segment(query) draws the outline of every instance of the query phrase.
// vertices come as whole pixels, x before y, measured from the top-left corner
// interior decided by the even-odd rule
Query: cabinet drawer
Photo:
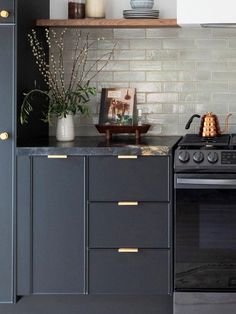
[[[90,203],[89,208],[89,246],[95,248],[109,248],[130,247],[153,248],[169,248],[169,204],[165,203],[140,203],[136,206],[119,206],[118,203]]]
[[[0,13],[1,11],[5,11],[10,15],[7,17],[1,17],[0,15],[0,25],[2,24],[9,23],[13,23],[14,21],[14,0],[1,0],[0,3]]]
[[[89,197],[90,201],[169,201],[169,157],[139,157],[136,159],[118,159],[118,157],[89,157]]]
[[[89,292],[92,294],[148,294],[152,295],[157,294],[168,294],[170,281],[169,275],[170,259],[168,250],[141,250],[137,253],[120,253],[116,250],[103,249],[103,250],[98,249],[96,250],[90,250],[89,255]]]

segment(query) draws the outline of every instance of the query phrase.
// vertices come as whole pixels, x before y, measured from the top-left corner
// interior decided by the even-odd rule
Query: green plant
[[[65,79],[65,68],[64,55],[66,47],[65,40],[66,29],[57,33],[54,29],[50,30],[46,29],[46,50],[38,38],[36,31],[34,29],[28,36],[29,41],[36,64],[47,86],[47,90],[42,90],[36,88],[24,94],[24,99],[21,107],[20,118],[21,124],[27,123],[29,115],[33,110],[32,102],[35,95],[36,94],[46,97],[42,103],[42,107],[43,121],[50,123],[53,116],[60,117],[65,117],[69,114],[73,114],[80,113],[84,115],[89,113],[89,109],[86,105],[92,97],[96,95],[96,88],[90,86],[91,82],[103,69],[107,64],[111,58],[115,47],[94,61],[88,63],[88,55],[90,50],[96,47],[96,40],[89,40],[89,34],[83,35],[81,31],[76,31],[76,40],[73,49],[72,65],[69,79]],[[46,51],[49,50],[49,55]]]

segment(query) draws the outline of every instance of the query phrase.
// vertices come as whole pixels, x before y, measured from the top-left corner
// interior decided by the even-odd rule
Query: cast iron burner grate
[[[179,147],[183,147],[183,146],[187,147],[191,146],[190,147],[194,146],[196,147],[200,147],[204,146],[205,147],[210,146],[214,146],[214,147],[218,146],[222,147],[223,146],[228,146],[229,144],[230,139],[230,135],[223,135],[218,137],[208,138],[202,137],[198,135],[194,134],[187,134],[187,135],[183,137],[183,138],[178,145]],[[236,134],[235,136],[235,146],[236,144]]]

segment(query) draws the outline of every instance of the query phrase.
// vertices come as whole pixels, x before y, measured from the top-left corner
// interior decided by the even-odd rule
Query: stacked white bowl
[[[154,0],[131,0],[130,3],[130,4],[133,10],[134,9],[152,9],[154,5]]]

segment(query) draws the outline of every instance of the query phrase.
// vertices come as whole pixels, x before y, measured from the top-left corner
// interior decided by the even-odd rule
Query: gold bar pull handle
[[[138,156],[130,155],[120,155],[119,154],[118,159],[138,159]]]
[[[118,206],[138,206],[139,204],[139,202],[135,202],[137,201],[133,202],[118,202]]]
[[[66,159],[69,157],[66,155],[48,155],[48,157],[47,155],[48,159]]]
[[[137,248],[119,248],[118,251],[120,253],[138,253],[139,251],[139,249]]]

